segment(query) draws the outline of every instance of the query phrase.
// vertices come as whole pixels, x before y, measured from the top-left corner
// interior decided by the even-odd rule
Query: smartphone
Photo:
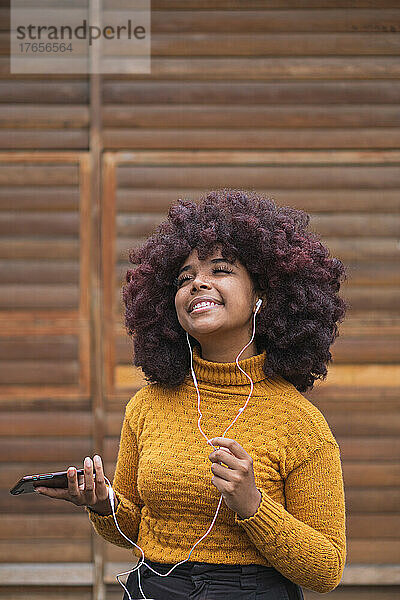
[[[67,471],[60,471],[62,472],[47,473],[43,474],[31,475],[26,476],[20,479],[14,487],[10,491],[11,494],[16,495],[35,492],[34,488],[39,486],[57,488],[68,488]],[[78,480],[84,473],[84,469],[77,469]]]

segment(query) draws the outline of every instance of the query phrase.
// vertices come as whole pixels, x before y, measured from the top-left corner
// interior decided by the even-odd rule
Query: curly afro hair
[[[346,302],[338,296],[340,281],[346,278],[344,265],[339,259],[329,257],[329,251],[321,242],[316,234],[307,230],[310,217],[303,211],[288,207],[277,206],[271,198],[264,197],[252,191],[224,188],[209,192],[197,202],[180,199],[170,207],[167,217],[142,246],[130,250],[129,259],[136,267],[127,271],[123,294],[125,308],[125,325],[134,342],[134,365],[141,367],[148,381],[170,387],[179,386],[190,372],[190,358],[185,332],[178,320],[175,308],[176,279],[180,266],[195,247],[200,259],[206,259],[218,246],[225,260],[237,259],[247,268],[256,290],[265,294],[267,300],[258,314],[255,340],[258,352],[267,351],[266,360],[263,368],[266,376],[280,375],[302,392],[312,388],[316,379],[326,379],[327,365],[332,359],[329,349],[338,334],[337,323],[343,321],[347,306]],[[197,341],[191,337],[191,345],[198,345]]]

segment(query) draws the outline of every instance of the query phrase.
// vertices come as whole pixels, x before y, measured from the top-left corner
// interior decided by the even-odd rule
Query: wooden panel
[[[18,563],[89,562],[92,555],[92,529],[86,515],[72,504],[30,494],[11,500],[9,489],[25,474],[63,470],[71,463],[81,466],[84,456],[92,453],[90,414],[69,410],[76,407],[72,401],[89,397],[89,330],[87,225],[89,201],[87,177],[89,164],[86,156],[77,154],[16,154],[4,153],[0,162],[0,231],[2,235],[0,267],[0,406],[1,412],[0,519],[1,523],[0,562],[13,564],[13,574]],[[64,414],[56,410],[57,402],[61,397],[64,404]],[[88,597],[84,590],[78,591],[78,597]],[[5,588],[0,587],[0,597]]]
[[[88,393],[88,307],[86,238],[81,235],[87,228],[87,205],[89,200],[85,175],[87,168],[84,155],[65,154],[61,155],[3,154],[0,163],[0,187],[3,199],[7,198],[0,212],[0,306],[3,324],[8,319],[7,331],[2,327],[2,350],[0,354],[0,395],[6,400],[14,389],[15,395],[25,388],[25,393],[29,393],[29,389],[37,391],[49,386],[68,387],[78,395]],[[66,319],[62,338],[50,327],[41,332],[33,313],[37,311],[43,315],[50,309],[63,310]],[[69,210],[60,210],[60,205],[51,203],[60,185],[63,200],[69,202]],[[41,206],[37,207],[35,197],[31,198],[32,189],[36,186],[49,192],[41,198]],[[22,338],[21,317],[29,317],[25,324],[31,329],[29,339]],[[75,325],[71,331],[68,312],[75,309]],[[13,320],[9,321],[9,311],[15,311]],[[10,199],[16,200],[17,211]],[[17,193],[14,199],[11,192]],[[18,210],[18,198],[21,202]]]
[[[2,71],[3,78],[14,79],[12,86],[8,81],[0,81],[0,149],[6,150],[33,149],[57,149],[61,151],[68,149],[87,149],[89,144],[89,128],[88,85],[86,81],[79,81],[80,76],[68,76],[66,81],[51,81],[47,75],[36,75],[37,81],[29,81],[29,75],[9,75],[8,58],[10,41],[8,32],[0,33],[0,53],[4,67]],[[57,75],[53,75],[53,79],[57,79]]]

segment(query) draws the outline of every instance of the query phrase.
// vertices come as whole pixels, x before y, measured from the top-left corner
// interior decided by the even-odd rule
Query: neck
[[[231,363],[235,362],[236,358],[246,343],[241,345],[233,346],[229,343],[218,345],[218,348],[213,345],[208,345],[203,343],[201,346],[201,358],[209,362],[226,363]],[[247,359],[257,355],[257,349],[254,340],[244,351],[240,356],[239,361]]]

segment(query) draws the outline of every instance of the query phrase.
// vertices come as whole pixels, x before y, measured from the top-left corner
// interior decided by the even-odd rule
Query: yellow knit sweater
[[[208,535],[193,551],[190,561],[227,564],[260,564],[273,567],[295,583],[320,593],[329,592],[337,586],[342,576],[346,555],[344,490],[339,447],[322,413],[291,384],[279,376],[267,379],[263,371],[266,351],[238,363],[254,380],[254,390],[246,409],[226,435],[240,443],[252,458],[256,484],[262,495],[261,505],[253,516],[243,520],[222,502],[216,522]],[[212,450],[198,429],[197,394],[191,376],[173,392],[158,384],[149,384],[136,393],[126,407],[113,486],[119,501],[116,516],[122,531],[142,548],[146,558],[157,562],[176,563],[187,558],[191,548],[210,526],[221,495],[211,481],[211,463],[208,457]],[[193,360],[201,396],[202,428],[209,439],[222,435],[244,404],[250,391],[249,381],[233,363],[217,363],[205,361],[194,347]],[[117,531],[112,516],[101,516],[88,509],[89,516],[97,532],[107,540],[119,546],[131,547]],[[140,556],[139,551],[134,548],[134,556]]]

